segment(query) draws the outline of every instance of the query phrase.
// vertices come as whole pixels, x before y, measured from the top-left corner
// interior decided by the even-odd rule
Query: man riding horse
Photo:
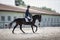
[[[27,9],[25,13],[25,18],[26,22],[31,22],[32,20],[32,16],[29,11],[30,6],[27,6]]]
[[[13,20],[12,22],[9,24],[9,28],[11,28],[13,23],[16,23],[16,25],[13,27],[12,33],[14,33],[14,31],[17,26],[20,25],[20,29],[22,32],[25,33],[22,28],[22,24],[25,24],[25,25],[31,25],[32,30],[34,34],[37,30],[38,27],[35,24],[36,19],[38,19],[39,22],[41,22],[41,15],[35,15],[33,16],[29,13],[29,8],[30,8],[30,6],[27,6],[27,9],[25,14],[25,18],[18,18]],[[33,29],[34,27],[36,27],[36,30]],[[32,19],[33,19],[33,20]],[[31,20],[32,20],[32,21]],[[29,26],[28,26],[29,27]]]

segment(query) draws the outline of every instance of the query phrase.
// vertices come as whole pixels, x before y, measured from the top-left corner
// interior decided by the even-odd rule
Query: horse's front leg
[[[31,26],[33,33],[35,33],[33,29],[33,28],[32,24]]]
[[[22,29],[22,25],[20,25],[20,30],[24,33],[25,33]]]
[[[36,27],[35,33],[37,30],[37,26],[36,25],[32,25],[35,27]]]
[[[17,24],[16,24],[13,29],[12,31],[13,35],[14,33],[15,28],[19,25]]]

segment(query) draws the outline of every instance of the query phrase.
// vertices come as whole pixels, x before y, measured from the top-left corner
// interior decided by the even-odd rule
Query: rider
[[[27,6],[27,9],[25,13],[25,18],[26,22],[31,22],[32,16],[29,11],[30,6]]]

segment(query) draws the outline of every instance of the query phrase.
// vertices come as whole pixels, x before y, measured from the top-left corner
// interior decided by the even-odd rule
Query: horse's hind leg
[[[20,30],[24,33],[25,33],[22,29],[22,25],[20,25]]]
[[[32,24],[31,26],[33,33],[35,33],[33,29],[33,28]]]
[[[32,25],[35,27],[36,27],[35,33],[37,30],[37,26],[36,25]]]
[[[14,33],[15,28],[19,25],[17,24],[16,24],[13,29],[12,31],[13,35]]]

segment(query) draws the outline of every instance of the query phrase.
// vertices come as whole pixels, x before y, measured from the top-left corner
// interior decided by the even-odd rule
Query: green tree
[[[25,2],[22,0],[18,0],[20,4],[18,5],[22,5],[25,6]]]
[[[21,6],[25,6],[25,2],[22,0],[15,0],[15,1],[16,6],[23,5]]]
[[[44,7],[40,8],[42,9],[50,11],[56,11],[51,9],[51,8]]]

